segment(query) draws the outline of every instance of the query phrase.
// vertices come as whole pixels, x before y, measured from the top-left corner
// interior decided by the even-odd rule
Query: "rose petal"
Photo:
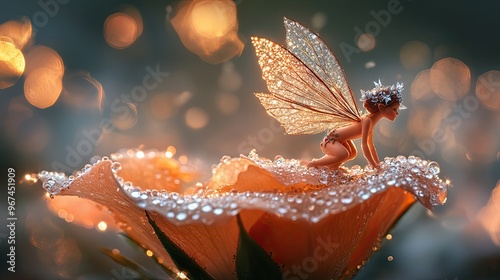
[[[258,166],[256,166],[254,162],[246,158],[234,158],[234,159],[223,161],[217,167],[208,187],[212,189],[219,190],[223,192],[228,192],[234,189],[240,192],[252,191],[256,192],[275,191],[285,191],[289,188],[275,178],[272,173],[265,170]],[[303,187],[304,184],[300,184],[298,187]]]
[[[69,196],[77,196],[81,198],[90,199],[95,202],[107,207],[114,215],[115,221],[121,225],[121,229],[145,248],[151,250],[157,258],[162,259],[165,266],[175,269],[175,266],[160,242],[154,233],[152,228],[147,221],[144,210],[136,206],[136,203],[129,198],[124,192],[116,180],[111,170],[113,162],[109,160],[103,160],[98,162],[91,167],[88,167],[67,186],[63,187],[68,178],[62,174],[44,172],[40,173],[39,178],[44,181],[44,185],[47,189],[47,184],[51,185],[49,191],[55,191],[56,195]]]
[[[239,234],[235,216],[239,213],[248,232],[283,268],[284,276],[306,273],[314,278],[337,277],[351,277],[356,271],[356,267],[369,257],[382,238],[406,209],[417,199],[430,209],[444,202],[448,185],[438,177],[439,169],[438,164],[413,157],[386,158],[379,171],[355,166],[344,173],[305,168],[296,160],[288,160],[278,157],[273,161],[261,158],[253,152],[249,156],[232,159],[225,156],[214,170],[212,178],[205,184],[190,185],[198,173],[161,153],[128,150],[127,152],[112,155],[113,163],[106,159],[85,167],[73,181],[62,174],[43,172],[38,175],[46,189],[53,194],[76,195],[87,198],[107,206],[109,210],[114,212],[117,220],[126,224],[122,227],[132,237],[167,261],[168,266],[172,264],[145,218],[144,209],[156,212],[152,217],[164,233],[183,250],[216,278],[228,279],[236,277],[234,258]],[[302,268],[301,272],[294,271],[296,267]]]
[[[284,277],[298,277],[303,278],[305,274],[310,279],[336,279],[346,275],[352,275],[358,265],[373,253],[372,248],[377,245],[381,238],[394,223],[395,221],[414,201],[411,195],[400,189],[393,188],[374,196],[368,200],[344,211],[331,215],[317,223],[313,223],[301,220],[295,221],[281,218],[274,215],[266,214],[262,217],[251,227],[249,234],[267,251],[272,254],[275,261],[284,266]]]
[[[167,236],[198,263],[217,279],[235,279],[235,257],[239,234],[236,217],[221,223],[211,225],[207,225],[202,223],[193,223],[181,225],[177,225],[170,220],[161,215],[154,213],[153,218],[157,224]],[[261,211],[252,211],[246,210],[239,213],[245,226],[252,225],[264,213]]]
[[[415,200],[411,194],[405,191],[401,191],[401,189],[393,188],[385,192],[379,202],[369,220],[358,243],[355,251],[354,251],[346,269],[348,273],[352,273],[356,271],[358,265],[362,265],[373,252],[373,247],[379,247],[379,244],[382,239],[394,225],[401,216],[406,212],[415,201]]]

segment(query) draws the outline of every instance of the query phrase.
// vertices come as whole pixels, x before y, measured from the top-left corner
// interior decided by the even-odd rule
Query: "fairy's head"
[[[397,83],[396,85],[388,86],[383,86],[379,79],[379,83],[375,82],[375,86],[373,89],[365,91],[361,89],[362,98],[359,100],[363,101],[363,106],[371,113],[376,113],[381,111],[385,111],[386,108],[390,108],[395,110],[397,116],[397,110],[402,110],[407,108],[402,104],[403,101],[402,92],[404,88],[402,83]]]

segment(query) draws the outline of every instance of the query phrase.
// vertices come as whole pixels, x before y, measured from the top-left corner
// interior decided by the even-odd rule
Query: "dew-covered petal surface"
[[[238,229],[235,216],[239,213],[248,232],[282,267],[283,273],[291,274],[290,269],[295,265],[302,265],[307,262],[316,267],[310,270],[314,278],[335,277],[350,277],[358,266],[372,254],[372,249],[416,199],[429,209],[444,203],[449,182],[439,178],[439,166],[434,162],[429,162],[412,156],[408,157],[386,158],[380,165],[380,170],[357,166],[346,168],[344,172],[325,169],[308,169],[297,160],[277,157],[273,160],[261,158],[254,152],[238,158],[223,157],[218,165],[213,167],[211,177],[204,182],[196,182],[200,173],[195,167],[180,163],[163,152],[153,151],[129,150],[124,152],[111,155],[111,160],[105,158],[92,165],[87,165],[75,178],[56,173],[42,172],[37,177],[43,181],[44,188],[52,195],[74,195],[87,198],[106,206],[113,212],[127,234],[166,260],[167,256],[146,220],[144,210],[155,212],[152,216],[164,233],[211,274],[217,278],[229,279],[234,277],[236,246],[238,238]]]
[[[93,164],[92,166],[88,165],[75,175],[67,177],[63,174],[50,172],[42,172],[38,175],[39,179],[43,181],[43,186],[51,195],[66,196],[75,196],[91,200],[101,205],[106,207],[113,213],[116,224],[120,226],[121,230],[144,247],[153,251],[154,255],[162,260],[165,266],[175,268],[173,263],[154,233],[152,228],[147,221],[144,210],[136,206],[136,202],[131,199],[123,190],[113,175],[112,168],[113,162],[105,159]]]

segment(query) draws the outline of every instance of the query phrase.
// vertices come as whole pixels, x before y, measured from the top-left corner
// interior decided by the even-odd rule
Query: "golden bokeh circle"
[[[479,76],[476,83],[476,95],[479,100],[483,106],[491,110],[496,111],[500,111],[500,71],[493,70],[485,73]]]
[[[400,51],[400,60],[405,69],[421,69],[428,66],[431,58],[431,49],[425,43],[418,41],[410,41],[405,43],[402,47]]]
[[[138,24],[133,17],[125,13],[119,12],[111,15],[107,18],[104,24],[104,37],[107,43],[112,47],[118,49],[124,49],[130,47],[134,43],[138,36],[139,32]]]
[[[51,106],[56,102],[60,95],[63,87],[61,78],[55,78],[59,73],[48,68],[42,67],[32,71],[28,76],[25,81],[24,88],[25,97],[32,105],[41,109],[47,108]]]
[[[4,89],[9,87],[16,83],[17,81],[23,73],[26,65],[24,56],[20,50],[16,48],[14,44],[5,40],[0,40],[0,89]]]
[[[449,100],[457,100],[465,96],[470,88],[471,78],[471,74],[468,66],[456,58],[448,57],[435,62],[431,69],[430,76],[431,86],[434,92],[442,98]]]
[[[376,41],[375,37],[371,34],[367,33],[363,33],[365,34],[360,35],[357,42],[358,47],[364,52],[366,52],[370,51],[374,49],[376,45]]]
[[[237,25],[236,10],[234,3],[227,1],[200,1],[195,3],[192,9],[190,19],[192,26],[197,33],[208,38],[217,38],[225,36],[229,32],[233,30],[235,25]]]

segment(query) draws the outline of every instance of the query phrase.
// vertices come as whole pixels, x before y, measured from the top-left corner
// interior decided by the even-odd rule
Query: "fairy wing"
[[[321,65],[321,61],[325,62],[332,61],[328,57],[323,58],[319,57],[315,58],[315,64],[307,64],[302,61],[299,56],[286,49],[280,45],[266,39],[253,37],[252,41],[256,49],[259,63],[263,72],[263,76],[271,93],[257,93],[256,95],[268,113],[280,122],[288,134],[312,134],[319,133],[332,128],[345,126],[360,119],[356,104],[341,69],[336,69],[336,73],[341,72],[343,79],[343,84],[337,85],[334,79],[325,79],[329,74],[319,75],[313,65]],[[340,88],[348,88],[352,101],[347,100]],[[324,65],[325,74],[331,67]],[[319,53],[309,53],[310,57],[317,56]],[[329,50],[327,53],[337,62]]]
[[[348,115],[353,118],[359,119],[360,115],[356,100],[348,83],[344,72],[333,53],[319,36],[297,22],[284,17],[284,22],[286,33],[286,39],[287,49],[297,57],[320,79],[326,84],[338,102],[340,107],[339,110],[345,110]]]

